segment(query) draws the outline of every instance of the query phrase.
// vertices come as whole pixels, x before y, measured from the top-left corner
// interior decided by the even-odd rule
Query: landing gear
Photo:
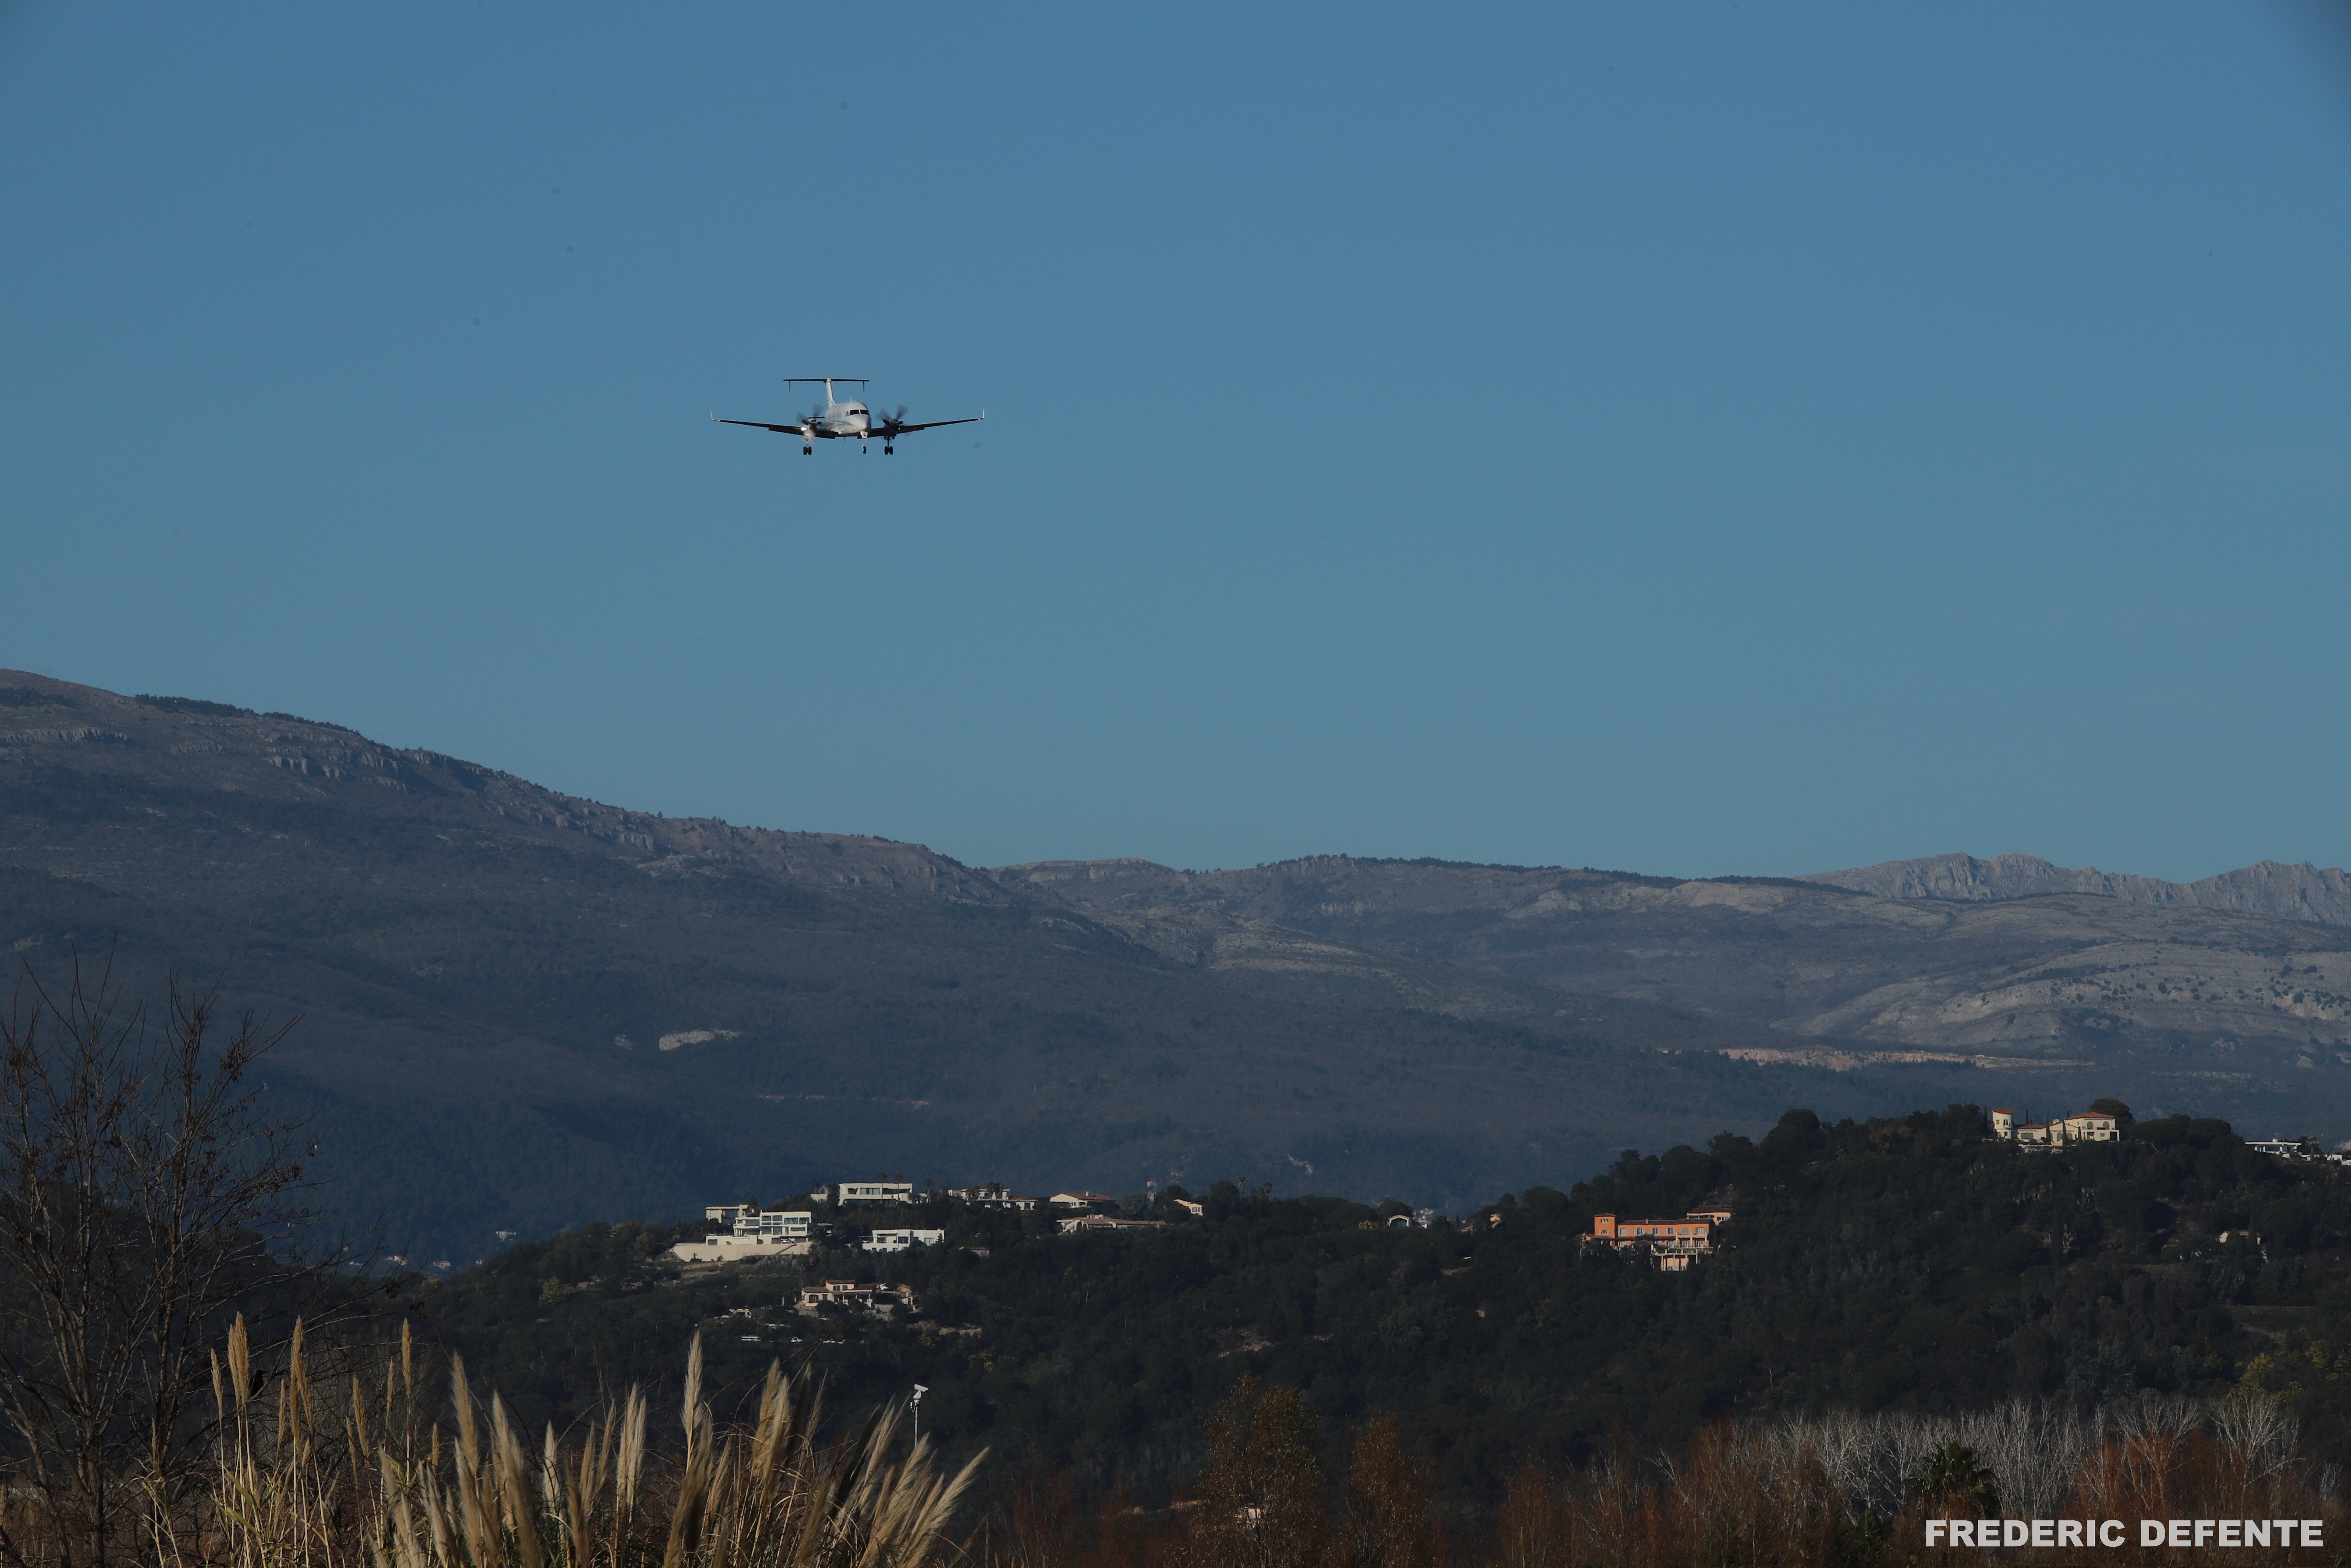
[[[865,455],[869,454],[870,450],[868,446],[862,443],[861,445],[861,455]]]
[[[803,455],[812,455],[812,444],[803,444]]]
[[[894,445],[891,444],[885,444],[884,451],[885,455],[894,455]]]

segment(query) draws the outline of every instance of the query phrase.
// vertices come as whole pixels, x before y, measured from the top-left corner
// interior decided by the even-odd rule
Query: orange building
[[[1711,1251],[1714,1228],[1730,1218],[1727,1210],[1691,1211],[1680,1219],[1628,1221],[1611,1214],[1595,1215],[1593,1230],[1580,1239],[1583,1243],[1613,1246],[1619,1250],[1642,1249],[1656,1257],[1661,1269],[1667,1271],[1686,1270],[1696,1259]]]

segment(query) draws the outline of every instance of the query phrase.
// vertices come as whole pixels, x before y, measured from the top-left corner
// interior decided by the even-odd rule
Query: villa
[[[2074,1144],[2119,1141],[2121,1134],[2118,1118],[2106,1113],[2088,1112],[2042,1124],[2018,1120],[2017,1113],[2006,1108],[1993,1108],[1990,1113],[1994,1136],[2023,1146],[2050,1147]]]
[[[1594,1215],[1593,1229],[1579,1239],[1584,1245],[1606,1245],[1621,1251],[1641,1251],[1652,1255],[1664,1271],[1681,1271],[1712,1250],[1714,1228],[1729,1218],[1729,1211],[1717,1208],[1687,1212],[1681,1219],[1629,1221],[1612,1214]]]
[[[757,1204],[706,1207],[705,1218],[729,1226],[727,1231],[695,1241],[680,1241],[672,1248],[673,1255],[685,1262],[724,1262],[753,1258],[800,1256],[814,1250],[815,1230],[811,1211],[763,1211]]]

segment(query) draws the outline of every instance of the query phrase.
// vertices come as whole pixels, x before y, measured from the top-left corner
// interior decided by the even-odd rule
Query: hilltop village
[[[1995,1106],[1988,1113],[1993,1139],[2013,1142],[2022,1148],[2054,1149],[2087,1144],[2105,1144],[2119,1141],[2132,1119],[2130,1110],[2118,1101],[2100,1099],[2088,1111],[2040,1123],[2030,1120],[2030,1113]],[[2281,1158],[2323,1160],[2336,1164],[2351,1164],[2351,1152],[2326,1153],[2314,1137],[2304,1136],[2243,1140],[2250,1150]]]
[[[912,1182],[845,1182],[811,1190],[807,1209],[765,1208],[756,1202],[713,1205],[705,1208],[705,1220],[726,1227],[701,1239],[678,1242],[671,1250],[684,1263],[718,1263],[755,1258],[807,1256],[834,1232],[833,1222],[819,1218],[818,1205],[838,1209],[894,1205],[910,1207],[939,1197],[974,1208],[1026,1213],[1044,1208],[1057,1215],[1061,1233],[1144,1230],[1163,1228],[1166,1221],[1123,1216],[1120,1199],[1085,1191],[1055,1193],[1048,1198],[1014,1194],[998,1183],[918,1194]],[[945,1228],[875,1228],[853,1244],[865,1252],[895,1252],[945,1242]],[[1204,1207],[1184,1196],[1165,1199],[1197,1217]]]
[[[2298,1139],[2240,1140],[2223,1122],[2174,1116],[2136,1121],[2119,1105],[2041,1117],[2011,1104],[2004,1134],[1982,1108],[1957,1104],[1895,1118],[1832,1123],[1792,1110],[1761,1139],[1732,1134],[1619,1160],[1568,1190],[1533,1186],[1452,1216],[1218,1184],[1124,1197],[1082,1189],[841,1181],[778,1201],[715,1203],[687,1225],[598,1225],[519,1247],[425,1294],[433,1331],[494,1376],[528,1422],[575,1419],[611,1382],[676,1376],[680,1346],[700,1332],[713,1385],[753,1394],[774,1360],[825,1377],[829,1398],[860,1409],[925,1385],[925,1434],[1149,1479],[1243,1375],[1305,1391],[1332,1421],[1381,1407],[1448,1434],[1470,1490],[1488,1450],[1568,1455],[1621,1425],[1662,1444],[1680,1441],[1724,1411],[1919,1404],[1957,1410],[1997,1399],[2222,1398],[2240,1387],[2306,1391],[2314,1430],[2337,1431],[2334,1388],[2271,1324],[2311,1311],[2351,1270],[2351,1172]],[[1495,1386],[1509,1376],[1566,1391],[1552,1406],[1487,1406],[1478,1430],[1446,1425],[1455,1389]],[[1869,1290],[1822,1291],[1819,1279],[1886,1257],[1904,1260]],[[2341,1400],[2342,1452],[2351,1456],[2351,1395]]]
[[[893,1209],[928,1210],[943,1201],[969,1212],[1050,1216],[1058,1235],[1132,1235],[1165,1229],[1176,1217],[1203,1218],[1207,1207],[1177,1186],[1119,1198],[1082,1189],[1027,1196],[997,1182],[949,1188],[880,1178],[820,1185],[799,1199],[805,1207],[743,1202],[709,1205],[705,1211],[705,1235],[677,1240],[668,1254],[690,1270],[765,1260],[812,1259],[828,1247],[851,1254],[892,1254],[945,1246],[949,1232],[943,1225],[862,1224]],[[1600,1211],[1575,1239],[1580,1249],[1606,1249],[1666,1273],[1684,1272],[1714,1254],[1734,1213],[1727,1188],[1679,1214],[1643,1218]],[[2101,1099],[2085,1111],[2042,1122],[2009,1107],[1991,1108],[1981,1124],[1986,1140],[2042,1151],[2117,1143],[2132,1123],[2132,1112],[2119,1102]],[[796,1307],[810,1315],[828,1307],[854,1309],[886,1318],[918,1311],[912,1288],[827,1278],[800,1287]],[[2351,1163],[2351,1155],[2324,1153],[2310,1138],[2247,1139],[2248,1148],[2280,1158]],[[1437,1218],[1434,1210],[1391,1204],[1377,1223],[1383,1228],[1427,1228]],[[1489,1212],[1488,1224],[1499,1225],[1500,1213]],[[987,1248],[964,1249],[984,1258]]]
[[[1733,1218],[1727,1206],[1690,1209],[1677,1218],[1630,1220],[1611,1213],[1594,1214],[1592,1229],[1578,1238],[1583,1247],[1602,1246],[1646,1258],[1664,1272],[1683,1272],[1714,1250],[1717,1231]],[[2008,1108],[1994,1108],[1989,1112],[1990,1139],[2014,1143],[2021,1147],[2048,1149],[2118,1141],[2132,1113],[2118,1102],[2100,1100],[2085,1112],[2036,1124]],[[2248,1145],[2286,1158],[2316,1152],[2297,1140],[2265,1140]]]
[[[874,1179],[817,1186],[803,1197],[805,1207],[760,1205],[758,1201],[708,1205],[704,1213],[708,1234],[674,1242],[668,1254],[689,1270],[768,1260],[810,1259],[828,1246],[851,1253],[890,1254],[945,1246],[949,1231],[943,1226],[859,1224],[894,1207],[911,1210],[945,1202],[971,1212],[1051,1216],[1060,1236],[1130,1235],[1166,1229],[1172,1220],[1153,1214],[1205,1218],[1207,1207],[1179,1187],[1149,1190],[1123,1200],[1092,1191],[1071,1190],[1039,1196],[1016,1193],[999,1182],[954,1188],[921,1187],[904,1180]],[[885,1318],[917,1310],[912,1289],[829,1278],[801,1287],[796,1306],[810,1315],[828,1306],[857,1309]],[[1379,1222],[1386,1228],[1427,1228],[1436,1212],[1425,1209],[1390,1214]],[[963,1250],[986,1258],[989,1249],[971,1246]]]
[[[720,1228],[701,1238],[678,1240],[668,1250],[683,1265],[710,1267],[757,1260],[810,1258],[844,1229],[839,1219],[847,1210],[925,1205],[943,1199],[971,1210],[1050,1214],[1060,1235],[1122,1235],[1165,1229],[1171,1221],[1125,1211],[1166,1206],[1196,1218],[1205,1217],[1206,1206],[1177,1189],[1124,1201],[1092,1191],[1062,1191],[1044,1197],[1014,1193],[1000,1183],[924,1191],[906,1181],[874,1180],[819,1186],[806,1196],[807,1207],[769,1207],[754,1201],[707,1206],[705,1223]],[[1718,1204],[1667,1219],[1635,1219],[1600,1213],[1578,1242],[1638,1257],[1666,1272],[1680,1272],[1714,1251],[1718,1230],[1733,1218],[1729,1207]],[[801,1287],[796,1306],[808,1314],[828,1306],[858,1308],[884,1317],[916,1310],[912,1289],[829,1279]],[[844,1250],[887,1255],[946,1244],[945,1227],[879,1226],[837,1238]],[[1377,1223],[1384,1228],[1426,1228],[1436,1217],[1433,1209],[1389,1214]],[[985,1257],[987,1249],[966,1249]]]

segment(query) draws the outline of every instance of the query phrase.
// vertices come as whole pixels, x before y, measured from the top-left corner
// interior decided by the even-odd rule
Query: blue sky
[[[1776,875],[1962,848],[2188,878],[2266,857],[2351,862],[2344,695],[2351,372],[2351,55],[2286,7],[2113,5],[1353,6],[521,5],[11,5],[0,20],[0,665],[320,716],[632,807],[921,841],[972,863],[1129,854],[1200,867],[1332,852]],[[989,421],[864,455],[706,423],[795,409],[785,375],[870,375],[876,403]]]

